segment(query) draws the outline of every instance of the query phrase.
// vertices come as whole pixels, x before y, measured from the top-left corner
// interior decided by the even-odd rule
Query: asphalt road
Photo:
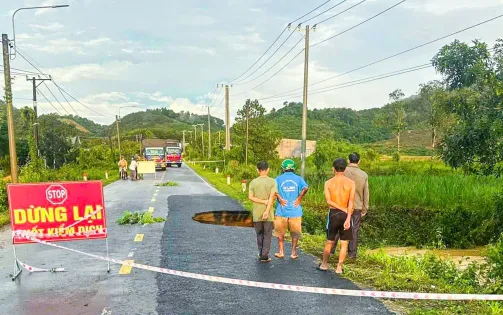
[[[42,268],[64,267],[66,271],[58,273],[29,273],[24,271],[19,279],[12,283],[13,254],[10,242],[10,228],[5,228],[0,235],[0,314],[250,314],[255,313],[272,314],[280,312],[302,314],[390,314],[380,301],[368,298],[329,296],[234,286],[172,276],[134,269],[128,274],[119,274],[120,265],[112,265],[112,271],[108,274],[106,263],[74,253],[38,244],[16,246],[18,257],[25,263]],[[220,194],[185,166],[157,173],[157,180],[150,176],[139,182],[119,181],[105,187],[105,195],[109,235],[110,256],[119,259],[128,259],[138,263],[212,275],[278,283],[353,289],[358,288],[349,281],[332,273],[316,272],[316,257],[302,254],[297,261],[274,259],[270,264],[262,264],[256,259],[257,252],[253,229],[202,224],[192,220],[192,216],[198,212],[221,210],[242,210],[240,204]],[[119,226],[115,222],[124,210],[144,211],[154,206],[154,216],[167,217],[167,222],[141,226]],[[93,241],[65,242],[61,245],[100,255],[105,255],[105,241]],[[170,180],[180,184],[176,187],[156,187],[155,182]],[[144,234],[142,242],[133,242],[136,234]],[[273,251],[276,245],[273,240]]]

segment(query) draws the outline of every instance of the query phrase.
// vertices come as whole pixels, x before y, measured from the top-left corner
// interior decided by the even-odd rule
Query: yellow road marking
[[[124,263],[121,268],[119,272],[119,274],[123,274],[122,275],[126,274],[130,274],[132,269],[132,266],[129,264],[131,264],[135,261],[133,260],[125,260]]]
[[[134,237],[134,242],[141,242],[143,240],[144,234],[136,234],[135,239]]]
[[[154,212],[154,207],[149,207],[148,212],[152,212],[150,213]]]

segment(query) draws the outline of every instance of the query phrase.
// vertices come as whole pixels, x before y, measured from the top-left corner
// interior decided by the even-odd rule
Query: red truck
[[[166,156],[165,160],[168,167],[175,164],[179,167],[181,167],[182,163],[182,146],[179,140],[166,140],[165,148]]]

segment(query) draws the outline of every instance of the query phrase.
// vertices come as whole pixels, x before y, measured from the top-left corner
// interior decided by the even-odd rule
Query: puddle
[[[437,250],[419,249],[412,247],[385,247],[381,250],[390,255],[423,255],[427,252],[432,252],[438,256],[448,259],[456,263],[457,266],[462,269],[466,268],[470,263],[474,261],[481,264],[485,264],[485,258],[484,256],[486,251],[486,247],[478,247],[471,249],[453,249]],[[375,253],[380,251],[381,249],[377,249],[373,250],[370,250],[369,253]]]
[[[251,215],[247,212],[241,211],[227,211],[217,211],[203,212],[195,214],[192,219],[201,223],[206,224],[210,224],[228,226],[253,227],[253,223]]]

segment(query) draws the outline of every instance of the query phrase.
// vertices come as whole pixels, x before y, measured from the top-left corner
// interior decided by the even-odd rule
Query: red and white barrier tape
[[[174,270],[134,263],[127,263],[121,260],[114,259],[88,253],[55,244],[42,241],[33,236],[34,234],[23,231],[13,232],[20,236],[39,243],[84,255],[100,260],[107,261],[118,264],[131,266],[137,268],[176,276],[201,280],[242,286],[262,288],[288,291],[334,295],[381,298],[400,299],[429,300],[445,300],[456,301],[467,300],[490,301],[499,301],[503,300],[503,295],[479,294],[457,294],[435,293],[405,292],[372,291],[368,290],[351,290],[331,288],[315,287],[282,284],[262,282],[220,277]]]
[[[65,271],[64,268],[40,268],[29,265],[22,262],[18,259],[17,260],[17,261],[21,267],[22,266],[25,269],[30,272],[63,272]]]

